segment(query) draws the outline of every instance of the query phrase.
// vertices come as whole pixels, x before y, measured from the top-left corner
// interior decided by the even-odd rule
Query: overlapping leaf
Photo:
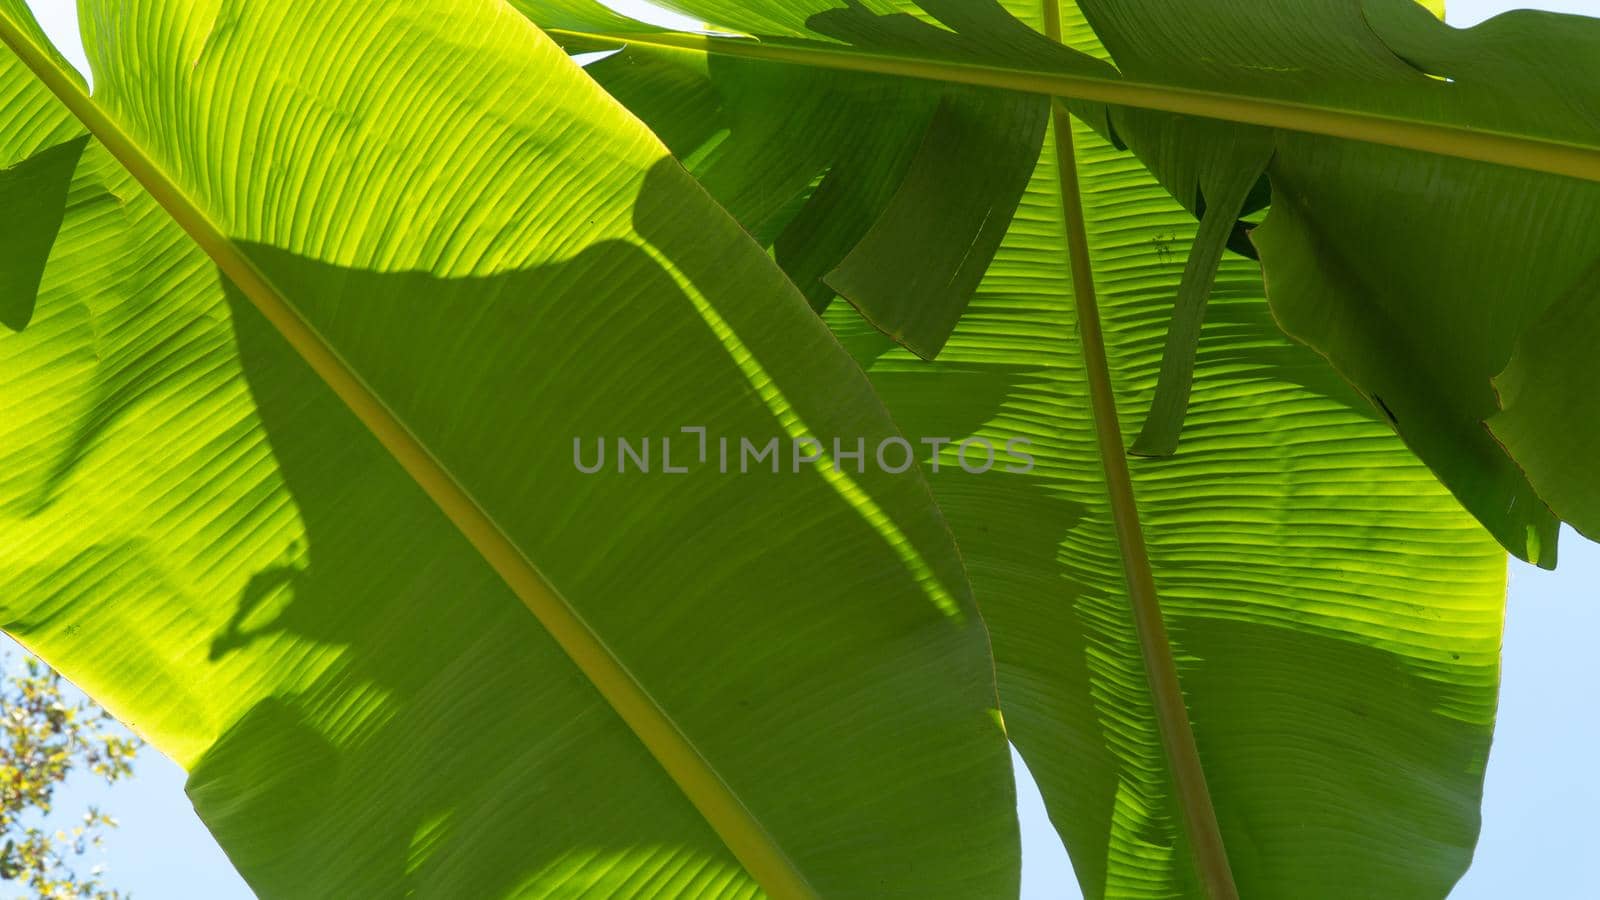
[[[923,357],[936,356],[992,258],[1037,158],[1046,118],[1046,101],[1038,96],[726,57],[697,51],[630,43],[618,54],[589,66],[590,73],[660,134],[714,196],[759,238],[774,245],[778,261],[820,310],[837,294],[849,300],[875,326]],[[763,5],[681,4],[676,8],[712,23],[772,38],[795,33],[886,53],[912,53],[945,47],[962,54],[982,34],[984,56],[1026,52],[1033,56],[1072,59],[1080,66],[1110,71],[1092,59],[1070,55],[1012,19],[992,0],[930,3],[936,21],[854,5],[809,2],[773,8]],[[586,50],[616,44],[599,35],[628,37],[647,28],[636,22],[618,28],[609,9],[572,0],[517,0],[516,5],[540,26],[554,29],[570,50]]]
[[[1506,411],[1493,382],[1510,365],[1518,340],[1564,297],[1570,309],[1600,302],[1588,274],[1600,261],[1594,227],[1600,216],[1600,184],[1326,137],[1119,110],[1110,117],[1116,131],[1187,205],[1194,182],[1260,167],[1259,149],[1217,155],[1217,147],[1248,134],[1269,138],[1273,211],[1256,236],[1275,314],[1287,332],[1317,349],[1359,388],[1468,509],[1514,554],[1552,568],[1560,518],[1593,532],[1600,506],[1577,457],[1600,449],[1600,434],[1582,419]],[[1210,0],[1184,4],[1084,1],[1081,5],[1126,77],[1221,92],[1266,96],[1330,107],[1372,110],[1396,119],[1465,125],[1482,132],[1533,135],[1590,146],[1600,140],[1600,97],[1592,89],[1600,56],[1600,22],[1579,17],[1515,12],[1466,31],[1452,29],[1409,0],[1264,4]],[[1564,368],[1519,394],[1519,402],[1544,412],[1599,373],[1570,355]],[[1565,314],[1569,327],[1584,330],[1588,319]],[[1490,431],[1496,417],[1514,437]],[[1171,402],[1156,417],[1174,419]]]
[[[1593,60],[1600,59],[1600,24],[1580,17],[1516,12],[1461,33],[1441,24],[1411,0],[1120,2],[1088,0],[1082,5],[1122,75],[1084,65],[1085,54],[1050,54],[987,4],[965,5],[939,0],[829,5],[808,0],[744,4],[679,0],[671,6],[761,38],[759,45],[727,40],[700,43],[719,52],[972,84],[1003,85],[1120,104],[1113,112],[1080,101],[1073,106],[1106,135],[1131,146],[1187,209],[1215,217],[1178,303],[1163,387],[1137,450],[1163,456],[1175,449],[1210,270],[1223,234],[1241,252],[1256,252],[1225,219],[1263,207],[1268,192],[1241,187],[1263,164],[1278,199],[1275,216],[1259,235],[1276,315],[1289,333],[1318,349],[1359,388],[1470,511],[1514,554],[1553,567],[1559,520],[1595,532],[1595,491],[1582,465],[1600,446],[1594,429],[1507,410],[1494,382],[1518,378],[1509,368],[1521,336],[1563,297],[1582,292],[1598,251],[1591,236],[1600,196],[1600,104],[1593,95]],[[939,38],[892,46],[885,35],[937,21]],[[1527,409],[1566,405],[1566,398],[1532,399],[1544,388],[1518,395]],[[1596,379],[1574,360],[1557,376],[1569,383]],[[1250,122],[1246,127],[1176,115],[1190,112]]]
[[[759,893],[884,897],[886,877],[908,896],[1002,896],[1016,889],[1014,805],[986,638],[946,527],[920,477],[833,471],[825,461],[746,475],[661,470],[694,459],[693,425],[735,439],[895,435],[867,382],[768,257],[666,154],[666,150],[514,11],[480,3],[208,3],[171,0],[82,4],[95,98],[44,50],[21,2],[5,0],[6,33],[33,66],[0,54],[0,91],[28,102],[5,106],[6,192],[47,208],[61,170],[70,173],[32,311],[0,343],[0,586],[5,626],[188,769],[196,808],[262,896],[752,896]],[[578,471],[573,451],[622,438],[649,443],[651,474]],[[6,247],[6,309],[17,302],[40,247]],[[34,80],[44,76],[96,129],[91,142]]]
[[[1281,335],[1270,314],[1254,262],[1213,256],[1219,278],[1199,346],[1197,387],[1183,455],[1136,464],[1136,484],[1200,749],[1243,896],[1440,896],[1464,870],[1476,838],[1478,799],[1493,717],[1504,558],[1390,432],[1385,421],[1314,354]],[[1090,897],[1185,897],[1198,891],[1176,809],[1126,597],[1075,334],[1059,183],[1051,164],[1041,164],[976,299],[937,364],[917,362],[848,315],[828,314],[908,434],[956,440],[925,460],[942,508],[950,516],[994,636],[1008,731],[1027,757]],[[1167,186],[1188,197],[1188,213],[1129,157],[1080,129],[1090,228],[1121,404],[1133,422],[1149,404],[1198,213],[1231,170],[1182,163],[1184,123],[1150,116],[1175,160]],[[718,24],[803,35],[807,4],[740,4],[740,10],[679,3]],[[1220,251],[1255,182],[1253,175],[1236,186],[1234,206],[1210,218]],[[1093,32],[1074,16],[1066,41],[1084,53],[1100,52]],[[649,75],[636,69],[624,100],[649,96]],[[1273,136],[1263,131],[1250,147],[1263,164]],[[1037,465],[1019,467],[1007,444],[1032,453]],[[668,122],[647,101],[637,107],[647,121]],[[1230,126],[1215,125],[1218,142],[1230,139]]]
[[[1203,333],[1183,453],[1172,459],[1134,461],[1135,486],[1195,733],[1241,897],[1443,897],[1471,860],[1496,692],[1505,557],[1369,408],[1317,355],[1283,337],[1270,316],[1255,264],[1232,256],[1223,261]],[[1037,460],[1032,472],[1006,472],[1007,456],[982,476],[964,472],[959,443],[926,460],[939,504],[950,518],[993,637],[1008,731],[1036,777],[1087,897],[1199,897],[1134,633],[1093,430],[1074,321],[1058,181],[1051,165],[1042,163],[995,263],[943,356],[932,364],[911,359],[845,317],[829,315],[906,432],[1004,445],[1023,437]],[[1151,400],[1171,305],[1196,224],[1134,161],[1080,127],[1077,135],[1095,266],[1122,415],[1134,422]],[[982,444],[971,443],[965,461],[982,463]]]

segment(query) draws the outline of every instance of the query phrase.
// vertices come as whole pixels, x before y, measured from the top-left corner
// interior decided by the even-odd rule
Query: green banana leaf
[[[1443,896],[1466,869],[1477,837],[1482,779],[1493,723],[1506,557],[1392,433],[1386,420],[1312,351],[1287,339],[1273,321],[1254,262],[1219,255],[1240,206],[1221,217],[1205,324],[1183,454],[1135,463],[1134,482],[1195,734],[1234,878],[1243,897]],[[1189,897],[1201,895],[1136,636],[1091,415],[1066,260],[1066,225],[1053,148],[1047,148],[1012,227],[978,293],[937,363],[919,362],[853,317],[830,310],[828,320],[864,366],[907,434],[954,439],[921,460],[953,526],[994,640],[1008,731],[1034,772],[1087,897]],[[1163,361],[1162,342],[1196,234],[1194,217],[1132,159],[1077,127],[1089,231],[1121,409],[1131,422],[1149,407]],[[681,127],[681,110],[652,89],[649,71],[620,64],[590,69],[637,113],[659,131]],[[805,7],[740,4],[751,19],[711,21],[742,28],[805,20]],[[1083,19],[1070,10],[1065,42],[1084,52],[1103,52]],[[965,470],[986,465],[988,447],[1001,458],[980,476]],[[1192,167],[1189,198],[1210,174]],[[717,13],[709,5],[676,3],[697,16]],[[1034,456],[1032,467],[1018,465],[1011,448]],[[630,53],[668,52],[631,44]]]
[[[1600,499],[1579,456],[1600,449],[1600,435],[1583,419],[1537,414],[1596,373],[1570,355],[1556,382],[1524,379],[1517,401],[1534,411],[1517,411],[1497,385],[1526,332],[1562,328],[1582,342],[1597,339],[1583,316],[1557,313],[1563,325],[1540,324],[1561,299],[1587,307],[1597,298],[1589,273],[1600,263],[1600,250],[1588,236],[1600,198],[1600,184],[1316,136],[1282,132],[1269,136],[1273,211],[1256,235],[1275,314],[1286,330],[1322,353],[1364,393],[1469,509],[1515,554],[1553,568],[1558,520],[1565,519],[1592,536],[1600,533]],[[1468,123],[1488,131],[1593,143],[1599,135],[1600,20],[1535,13],[1512,13],[1459,32],[1406,0],[1375,0],[1268,6],[1213,0],[1182,4],[1085,0],[1082,5],[1127,77],[1218,89],[1261,92],[1341,106],[1380,108],[1389,116]],[[1158,170],[1194,165],[1215,178],[1261,165],[1235,155],[1197,157],[1216,145],[1216,125],[1169,120],[1157,154],[1149,114],[1111,115],[1117,134]],[[1204,56],[1175,52],[1176,41],[1209,48]]]
[[[1239,897],[1444,897],[1472,859],[1497,689],[1505,557],[1369,408],[1312,351],[1286,341],[1273,324],[1252,262],[1223,260],[1204,329],[1183,453],[1173,459],[1135,461],[1134,484],[1193,728]],[[923,462],[959,542],[993,638],[1008,732],[1034,774],[1087,897],[1174,898],[1202,896],[1163,752],[1132,618],[1093,429],[1064,256],[1065,232],[1057,174],[1042,162],[1009,235],[963,321],[937,363],[915,361],[846,317],[830,317],[907,433],[951,436],[956,442]],[[1161,341],[1195,221],[1128,157],[1077,128],[1090,238],[1120,409],[1130,421],[1147,407],[1159,367]],[[962,440],[1002,447],[1023,437],[1037,463],[1031,471],[970,474],[962,468]],[[970,444],[966,461],[982,463],[982,444]]]
[[[1600,22],[1582,17],[1519,12],[1458,32],[1410,0],[1204,0],[1175,4],[1153,0],[1087,0],[1081,5],[1120,73],[1085,65],[1088,53],[1049,53],[994,15],[994,4],[923,0],[832,5],[821,0],[776,0],[756,4],[679,0],[668,5],[759,39],[647,34],[629,40],[743,57],[1057,94],[1113,141],[1133,148],[1191,213],[1213,212],[1190,274],[1177,291],[1165,373],[1135,451],[1169,456],[1177,447],[1211,275],[1224,243],[1261,257],[1275,314],[1287,332],[1327,356],[1495,537],[1520,558],[1553,568],[1560,520],[1600,536],[1600,487],[1588,464],[1600,450],[1600,426],[1542,414],[1572,403],[1549,385],[1593,382],[1597,374],[1582,354],[1544,349],[1540,337],[1579,329],[1574,346],[1593,344],[1591,272],[1600,256],[1589,236],[1600,195],[1600,102],[1596,92]],[[1249,248],[1229,221],[1266,205],[1268,186],[1276,204]],[[917,27],[937,30],[940,38],[897,43],[888,36]],[[1556,355],[1566,362],[1538,378],[1525,373]]]
[[[827,455],[773,472],[662,471],[696,458],[696,435],[768,438],[898,435],[866,379],[766,254],[669,157],[665,148],[509,7],[467,2],[205,3],[198,0],[90,0],[80,6],[95,95],[49,50],[20,0],[0,0],[0,144],[9,163],[0,190],[39,238],[4,247],[5,319],[0,352],[0,623],[190,772],[189,796],[241,873],[262,897],[537,896],[1007,896],[1016,892],[1018,857],[1013,790],[986,635],[948,529],[921,476],[833,468]],[[580,472],[600,439],[649,443],[650,472]]]
[[[937,357],[1003,236],[1040,149],[1048,105],[1041,96],[748,60],[644,44],[627,44],[616,54],[586,67],[591,75],[650,125],[714,196],[765,244],[820,311],[837,295],[844,297],[881,331],[925,358]],[[591,0],[515,0],[514,5],[576,52],[616,46],[604,36],[661,33],[637,22],[616,28],[612,11]],[[851,37],[862,31],[875,46],[912,49],[945,40],[940,26],[920,21],[876,18],[862,9],[832,9],[821,3],[786,11],[791,20],[802,13],[822,31]],[[1071,56],[1014,20],[993,0],[946,1],[936,11],[954,26],[977,21],[1030,45],[1035,56]],[[762,7],[732,7],[684,7],[734,26],[760,27]],[[1109,66],[1084,57],[1080,64],[1110,74]]]

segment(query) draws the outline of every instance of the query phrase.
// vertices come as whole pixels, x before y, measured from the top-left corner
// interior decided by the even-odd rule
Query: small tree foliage
[[[55,791],[71,774],[86,772],[111,784],[129,775],[142,742],[121,728],[108,713],[86,698],[70,699],[61,676],[35,657],[25,656],[19,666],[10,654],[0,656],[5,678],[0,679],[0,833],[0,881],[27,889],[24,895],[44,900],[122,900],[127,896],[102,884],[103,868],[97,864],[82,871],[80,864],[90,849],[99,849],[104,832],[118,824],[111,816],[90,805],[72,828],[49,828],[47,818],[53,812]]]

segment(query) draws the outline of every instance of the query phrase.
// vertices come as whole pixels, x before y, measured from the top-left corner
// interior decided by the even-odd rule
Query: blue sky
[[[1484,828],[1474,863],[1451,900],[1499,900],[1506,897],[1579,898],[1600,897],[1600,868],[1590,862],[1600,837],[1594,811],[1600,807],[1600,773],[1593,765],[1593,748],[1600,745],[1600,718],[1594,715],[1594,698],[1600,694],[1600,667],[1594,662],[1593,635],[1600,634],[1600,548],[1570,533],[1563,538],[1561,570],[1550,574],[1513,561],[1507,618],[1499,727],[1490,760],[1484,800]],[[184,772],[154,751],[146,750],[137,765],[137,778],[109,788],[82,778],[70,782],[58,797],[57,808],[68,816],[93,803],[117,816],[122,826],[109,834],[98,861],[106,863],[108,883],[138,897],[171,900],[233,900],[252,897],[192,811],[183,792]],[[1042,802],[1019,760],[1019,809],[1024,841],[1024,900],[1080,898],[1064,852],[1044,814]],[[1524,7],[1600,15],[1600,0],[1449,0],[1451,23],[1469,25],[1505,9]],[[76,37],[74,0],[29,0],[46,29],[75,63],[84,66]],[[608,0],[608,4],[629,13],[649,9],[635,0]]]

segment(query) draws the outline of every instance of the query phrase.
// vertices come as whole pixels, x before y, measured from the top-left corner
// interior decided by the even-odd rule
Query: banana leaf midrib
[[[871,73],[1003,89],[1140,108],[1341,138],[1592,181],[1600,181],[1600,145],[1581,144],[1488,129],[1384,115],[1377,113],[1083,74],[874,51],[813,41],[764,39],[674,32],[628,33],[589,32],[552,28],[545,31],[554,38],[631,44],[841,70]]]
[[[1208,900],[1237,900],[1238,892],[1197,747],[1164,619],[1123,443],[1097,301],[1070,114],[1063,104],[1051,103],[1051,118],[1062,212],[1064,217],[1078,333],[1090,395],[1096,441],[1101,459],[1133,622],[1158,722],[1158,729],[1187,835],[1192,860]],[[1059,0],[1043,0],[1046,36],[1059,44],[1063,40]]]

